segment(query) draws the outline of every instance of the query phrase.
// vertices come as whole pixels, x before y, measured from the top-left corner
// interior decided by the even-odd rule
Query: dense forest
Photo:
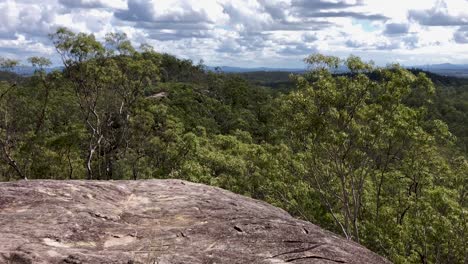
[[[279,206],[295,216],[309,221],[359,243],[397,263],[468,263],[467,245],[468,121],[468,80],[435,75],[394,65],[378,67],[352,56],[344,60],[331,56],[315,54],[304,59],[310,68],[306,73],[288,76],[255,73],[242,75],[208,71],[203,65],[156,52],[147,44],[135,49],[124,34],[108,34],[104,42],[100,42],[92,35],[71,32],[64,27],[49,36],[63,62],[63,71],[45,72],[51,63],[48,58],[33,57],[28,60],[37,69],[33,77],[21,77],[9,72],[18,62],[2,58],[0,62],[2,68],[0,88],[0,180],[7,181],[22,179],[73,179],[106,180],[165,178],[177,178],[217,186]],[[345,66],[350,70],[346,73],[334,74],[333,69]]]

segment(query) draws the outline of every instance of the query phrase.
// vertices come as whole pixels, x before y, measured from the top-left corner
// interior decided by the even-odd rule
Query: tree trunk
[[[111,155],[108,159],[107,157],[106,166],[106,179],[108,180],[112,180],[113,178],[113,160]]]
[[[11,156],[6,148],[6,147],[3,143],[2,149],[4,154],[7,160],[7,164],[15,170],[15,171],[21,179],[27,180],[27,178],[25,174],[24,175],[14,159]]]
[[[73,167],[71,162],[70,153],[70,146],[67,151],[67,159],[69,167],[69,177],[68,177],[70,181],[73,177]]]

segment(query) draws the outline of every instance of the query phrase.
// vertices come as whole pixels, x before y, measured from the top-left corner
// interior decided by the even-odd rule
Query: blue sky
[[[271,67],[302,67],[302,58],[316,52],[344,57],[351,54],[360,56],[367,60],[373,60],[380,65],[396,62],[406,65],[445,63],[468,64],[468,0],[394,0],[390,1],[376,0],[40,0],[0,0],[0,56],[24,60],[30,56],[46,56],[58,61],[47,34],[54,31],[58,26],[65,26],[75,31],[91,33],[102,39],[107,32],[125,32],[137,47],[141,42],[153,45],[157,51],[169,53],[196,61],[203,59],[206,64],[214,66],[224,65],[246,67],[266,66]]]

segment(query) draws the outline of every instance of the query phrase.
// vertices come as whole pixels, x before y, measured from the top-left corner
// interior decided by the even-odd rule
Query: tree
[[[43,98],[43,103],[36,123],[35,134],[38,134],[43,125],[49,101],[50,94],[51,90],[51,84],[50,80],[47,80],[47,74],[44,68],[52,64],[50,60],[46,58],[42,57],[31,57],[27,59],[35,69],[36,67],[35,75],[39,81],[41,86],[43,87],[44,93]],[[50,75],[52,78],[57,76]]]
[[[450,144],[452,138],[445,124],[438,120],[427,119],[427,106],[434,91],[431,81],[422,73],[415,75],[395,64],[387,68],[377,68],[353,56],[344,61],[337,58],[320,55],[312,55],[306,59],[311,71],[304,75],[295,77],[298,90],[280,99],[279,124],[285,142],[290,145],[300,163],[305,164],[305,170],[297,176],[315,190],[324,206],[332,217],[336,227],[345,237],[362,243],[386,255],[400,255],[416,256],[424,263],[434,258],[428,247],[429,234],[426,230],[436,226],[438,222],[423,223],[429,216],[442,217],[447,214],[437,210],[436,205],[428,201],[433,194],[442,192],[453,201],[454,210],[461,210],[452,195],[448,195],[448,189],[437,181],[440,177],[448,181],[454,176],[443,168],[448,167],[446,157],[440,155],[440,146]],[[335,75],[329,71],[343,64],[351,71],[347,74]],[[431,235],[436,236],[453,229],[453,226],[446,226]],[[398,242],[401,228],[407,228],[404,234],[413,234]],[[403,249],[394,247],[403,242]],[[445,247],[448,239],[441,243]]]
[[[88,179],[99,178],[105,175],[107,179],[113,178],[113,165],[119,154],[126,152],[132,135],[129,131],[129,123],[134,111],[134,106],[144,97],[144,89],[153,82],[158,80],[159,70],[159,55],[151,51],[146,51],[142,53],[135,51],[125,34],[112,33],[107,35],[105,45],[97,41],[93,35],[87,35],[82,33],[76,34],[64,28],[59,28],[55,34],[51,35],[56,48],[64,63],[66,76],[74,88],[77,100],[80,107],[83,120],[88,127],[89,135],[88,151],[86,165],[88,173]],[[93,162],[96,158],[97,173],[94,173]]]
[[[4,82],[0,83],[0,115],[1,119],[0,128],[0,142],[1,160],[14,170],[20,178],[26,179],[26,177],[13,154],[14,150],[18,147],[21,133],[20,129],[14,121],[14,116],[13,112],[15,108],[15,104],[17,101],[13,95],[12,97],[12,93],[17,87],[17,81],[12,81],[10,82]],[[10,70],[19,64],[19,62],[15,60],[0,58],[0,69],[5,70]]]

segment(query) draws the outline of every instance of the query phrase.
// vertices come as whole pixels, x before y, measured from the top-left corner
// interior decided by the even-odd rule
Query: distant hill
[[[276,89],[285,90],[285,91],[290,90],[294,87],[294,83],[290,80],[289,76],[292,74],[300,74],[304,72],[278,71],[253,71],[251,72],[231,72],[230,74],[238,75],[253,84],[256,85],[268,87]]]
[[[23,76],[32,76],[37,68],[30,66],[17,66],[10,70],[10,71],[18,75]],[[45,68],[46,72],[49,73],[55,70],[61,70],[64,68],[62,67],[53,67],[49,68]]]
[[[415,74],[417,74],[420,72],[424,72],[432,81],[436,86],[440,86],[447,87],[449,86],[458,87],[468,86],[468,80],[467,75],[463,76],[464,75],[454,75],[437,73],[432,71],[428,71],[418,68],[417,69],[413,68],[414,69],[408,69]]]
[[[407,66],[405,68],[412,69],[420,69],[424,71],[435,73],[441,75],[449,76],[464,77],[468,78],[468,64],[456,64],[445,63],[441,64],[421,65]],[[235,73],[268,72],[277,72],[298,73],[306,72],[306,68],[271,68],[267,67],[247,68],[226,66],[222,66],[218,67],[209,66],[206,68],[210,71],[214,71],[218,70],[222,72],[229,73]],[[337,72],[344,72],[347,70],[344,68],[340,68]]]
[[[249,72],[224,72],[226,73],[240,76],[254,85],[269,87],[278,90],[288,91],[294,88],[295,84],[290,79],[290,74],[300,74],[304,72],[270,71],[253,71]],[[409,68],[410,71],[416,74],[423,72],[433,81],[436,86],[443,87],[461,87],[468,86],[468,75],[458,74],[444,74],[433,71],[427,71],[420,68],[422,67]],[[345,70],[337,70],[335,74],[347,74]]]
[[[442,63],[444,64],[438,64],[424,65],[412,66],[416,68],[421,68],[433,70],[467,70],[468,68],[468,64],[458,64]]]
[[[235,73],[256,72],[303,72],[307,70],[304,68],[272,68],[266,67],[246,68],[239,67],[223,66],[209,66],[206,68],[210,71],[214,71],[218,70],[222,72],[229,73]]]
[[[17,80],[19,76],[16,74],[12,72],[6,71],[1,71],[0,69],[0,81],[13,81]]]
[[[468,78],[468,64],[456,64],[444,63],[442,64],[419,65],[409,66],[405,66],[406,68],[411,69],[419,69],[424,71],[446,76],[452,76]],[[221,66],[217,67],[213,66],[208,66],[205,68],[209,71],[220,71],[226,73],[250,73],[254,72],[256,73],[260,72],[271,73],[277,72],[292,73],[302,73],[306,71],[306,68],[279,68],[261,67],[249,68],[226,66]],[[22,76],[29,76],[33,74],[36,68],[29,66],[17,66],[12,69],[12,72]],[[46,68],[46,72],[51,72],[54,70],[60,70],[64,67],[54,67],[52,68]],[[345,72],[348,70],[342,67],[337,70],[337,72]]]
[[[468,77],[468,64],[456,64],[445,63],[441,64],[421,65],[419,65],[406,67],[409,68],[415,68],[434,73],[441,75],[451,76],[462,77]]]

